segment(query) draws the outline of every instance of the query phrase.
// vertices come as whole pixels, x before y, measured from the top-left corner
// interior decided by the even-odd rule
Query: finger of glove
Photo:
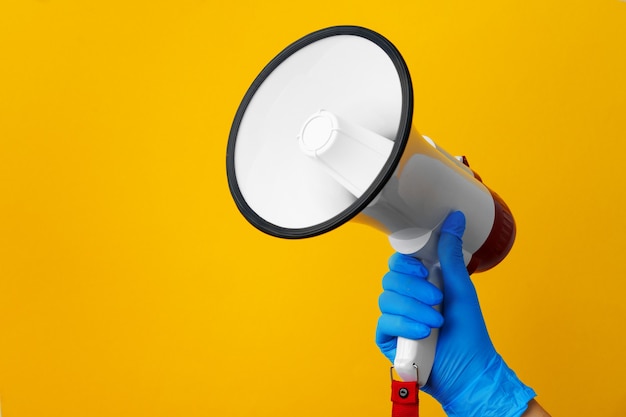
[[[396,272],[391,270],[383,278],[382,283],[384,291],[391,291],[414,299],[428,305],[433,306],[441,303],[443,298],[441,290],[427,280],[423,278]]]
[[[382,313],[397,316],[401,316],[429,327],[440,327],[443,323],[443,318],[441,314],[431,306],[423,303],[413,298],[409,297],[390,291],[384,291],[379,298],[379,306]]]
[[[428,269],[417,259],[411,256],[398,253],[394,253],[390,258],[388,263],[390,270],[401,273],[411,275],[422,278],[426,278],[428,275]]]
[[[413,340],[418,340],[430,336],[431,328],[422,323],[411,320],[403,316],[388,314],[383,314],[379,319],[376,331],[376,343],[383,352],[394,351],[390,358],[392,361],[395,356],[395,350],[397,342],[397,337],[402,337]]]
[[[381,352],[393,363],[395,359],[397,344],[397,337],[387,332],[390,331],[390,326],[387,322],[390,318],[383,316],[381,316],[378,321],[376,332],[375,341]]]

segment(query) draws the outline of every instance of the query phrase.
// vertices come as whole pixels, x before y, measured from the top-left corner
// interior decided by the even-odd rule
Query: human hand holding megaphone
[[[427,382],[421,389],[433,396],[450,416],[491,415],[496,416],[519,416],[527,409],[529,401],[535,396],[534,391],[521,382],[496,351],[487,331],[474,286],[471,281],[464,262],[462,248],[462,238],[465,227],[465,218],[461,212],[453,212],[446,219],[442,226],[438,244],[438,251],[443,277],[443,294],[426,280],[427,272],[422,263],[414,258],[396,253],[390,258],[389,265],[390,270],[383,279],[384,292],[380,296],[379,304],[382,314],[377,327],[376,342],[383,353],[394,363],[397,349],[396,336],[411,339],[421,339],[429,335],[431,328],[441,327],[433,369]],[[441,302],[443,297],[443,317],[431,307]]]

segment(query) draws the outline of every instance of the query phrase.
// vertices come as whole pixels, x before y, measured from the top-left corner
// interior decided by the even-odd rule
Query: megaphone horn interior
[[[362,211],[380,192],[396,169],[410,135],[413,107],[413,90],[408,69],[398,50],[383,36],[366,28],[351,26],[341,26],[323,29],[305,36],[284,49],[262,70],[245,95],[237,111],[230,134],[227,151],[227,171],[230,190],[238,208],[248,221],[263,232],[283,238],[304,238],[324,233],[341,225]]]

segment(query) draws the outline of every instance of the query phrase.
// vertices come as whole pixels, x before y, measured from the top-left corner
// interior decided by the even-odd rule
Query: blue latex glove
[[[434,285],[426,281],[428,271],[417,259],[396,253],[390,258],[389,265],[390,270],[383,279],[383,292],[380,297],[379,304],[382,314],[379,320],[376,335],[376,343],[384,354],[393,362],[395,355],[397,336],[413,339],[420,339],[430,335],[430,328],[440,327],[435,359],[431,375],[422,390],[432,396],[441,404],[448,415],[457,417],[480,416],[508,417],[519,416],[526,410],[528,402],[535,396],[534,391],[522,383],[495,350],[487,331],[475,289],[464,264],[462,252],[462,237],[465,227],[465,218],[462,212],[453,212],[444,222],[438,244],[438,252],[443,275],[445,297]],[[443,316],[431,307],[443,300]]]

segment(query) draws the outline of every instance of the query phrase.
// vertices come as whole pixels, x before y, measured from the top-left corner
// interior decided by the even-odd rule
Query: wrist
[[[526,386],[506,364],[497,353],[483,372],[452,400],[442,406],[449,417],[520,417],[526,411],[528,404],[536,395],[532,388]]]
[[[545,410],[543,408],[537,401],[533,399],[528,403],[528,407],[526,411],[522,414],[522,417],[550,417],[550,414]]]

